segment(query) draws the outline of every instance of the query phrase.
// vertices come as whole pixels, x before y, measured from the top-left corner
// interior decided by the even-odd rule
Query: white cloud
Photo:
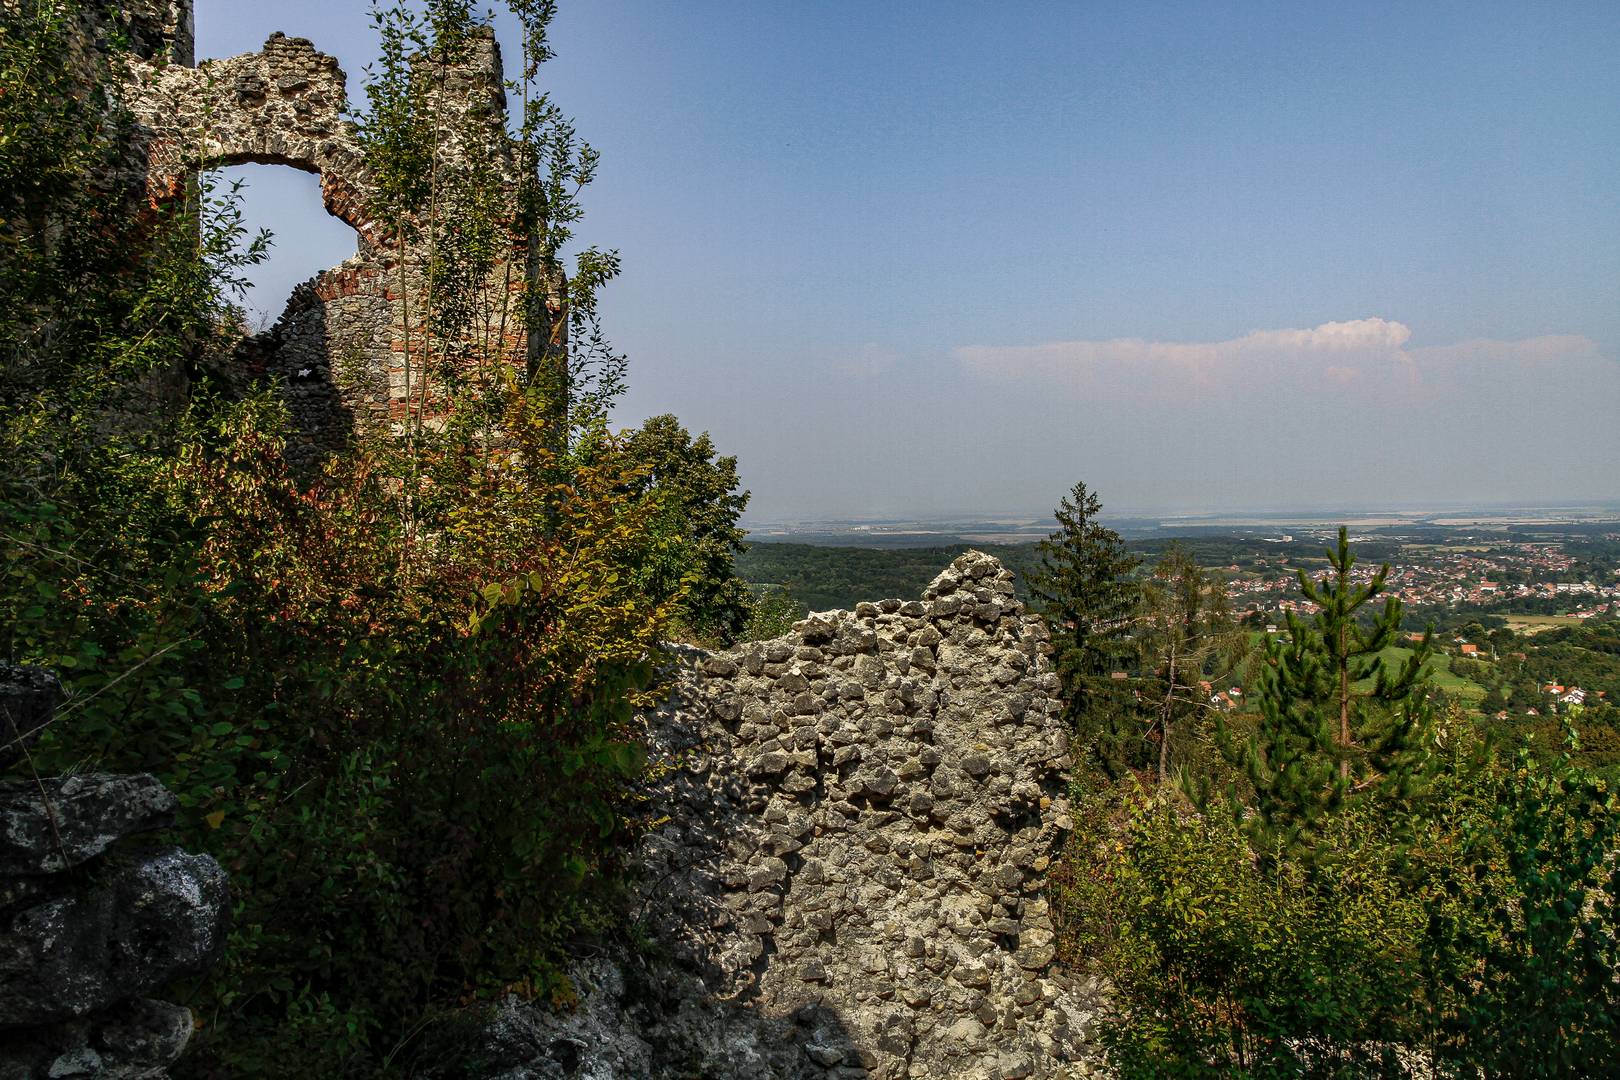
[[[1598,359],[1598,349],[1590,339],[1577,336],[1546,336],[1513,341],[1473,340],[1445,346],[1407,347],[1413,331],[1403,323],[1372,317],[1297,329],[1257,330],[1238,338],[1214,342],[1169,342],[1129,339],[1062,341],[1029,346],[966,346],[953,352],[967,373],[994,379],[1035,383],[1090,399],[1162,402],[1193,399],[1206,403],[1226,398],[1303,401],[1335,394],[1400,404],[1428,403],[1455,390],[1458,383],[1504,371]]]

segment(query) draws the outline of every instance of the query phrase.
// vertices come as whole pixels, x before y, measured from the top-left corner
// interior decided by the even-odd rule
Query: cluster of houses
[[[1558,705],[1584,705],[1588,698],[1588,692],[1578,686],[1565,686],[1551,681],[1542,687],[1542,691],[1553,698]]]
[[[1517,544],[1499,546],[1487,553],[1439,552],[1431,564],[1394,567],[1390,577],[1391,593],[1409,605],[1487,604],[1508,599],[1546,599],[1582,595],[1611,600],[1620,595],[1620,589],[1590,581],[1572,582],[1555,580],[1571,573],[1575,560],[1554,544]]]
[[[1566,685],[1556,682],[1548,682],[1540,687],[1541,692],[1547,699],[1545,710],[1532,707],[1525,709],[1526,716],[1540,716],[1544,711],[1549,715],[1559,712],[1567,712],[1574,708],[1584,707],[1588,702],[1605,696],[1605,691],[1590,692],[1576,685]],[[1508,719],[1509,714],[1506,709],[1495,713],[1496,720]]]
[[[1243,690],[1241,686],[1235,685],[1219,691],[1214,690],[1212,683],[1206,680],[1200,682],[1200,690],[1207,696],[1208,704],[1219,711],[1229,712],[1237,708],[1242,704]]]
[[[1234,685],[1218,691],[1214,689],[1214,684],[1208,680],[1200,680],[1198,684],[1199,692],[1204,696],[1209,707],[1225,712],[1232,711],[1242,705],[1243,690],[1240,685]],[[1115,671],[1111,673],[1111,678],[1116,681],[1128,681],[1131,676],[1127,671]]]
[[[1572,613],[1575,617],[1590,618],[1620,608],[1620,583],[1555,580],[1572,574],[1575,560],[1554,544],[1502,544],[1486,553],[1436,550],[1431,561],[1393,565],[1386,582],[1386,592],[1409,606],[1487,605],[1514,599],[1569,599],[1590,597],[1593,602]],[[1235,577],[1227,583],[1227,594],[1235,610],[1308,611],[1312,605],[1297,598],[1294,574],[1285,568],[1278,573]],[[1377,567],[1361,563],[1352,572],[1353,579],[1361,583],[1371,579]]]

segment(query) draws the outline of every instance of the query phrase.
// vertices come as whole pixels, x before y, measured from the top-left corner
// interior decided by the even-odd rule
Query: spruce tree
[[[1130,635],[1140,593],[1131,576],[1138,564],[1117,532],[1098,524],[1099,499],[1079,481],[1054,512],[1059,528],[1039,545],[1040,566],[1029,576],[1030,593],[1052,636],[1054,666],[1063,684],[1067,718],[1072,728],[1109,772],[1115,772],[1140,751],[1140,729],[1130,715],[1134,710],[1128,689],[1112,679],[1113,672],[1130,667],[1132,650]]]
[[[1248,804],[1229,788],[1226,800],[1261,852],[1309,855],[1320,826],[1354,800],[1376,798],[1406,803],[1421,792],[1434,767],[1428,740],[1433,720],[1427,664],[1432,655],[1432,634],[1426,633],[1404,662],[1395,664],[1381,654],[1398,639],[1402,609],[1399,599],[1387,596],[1381,612],[1367,606],[1386,590],[1387,563],[1362,585],[1353,580],[1354,559],[1344,527],[1340,529],[1336,549],[1328,549],[1329,572],[1318,582],[1299,570],[1300,593],[1316,609],[1308,619],[1287,612],[1287,642],[1267,639],[1254,690],[1260,712],[1253,734],[1240,741],[1219,721],[1218,734],[1224,755],[1246,776],[1254,797]]]

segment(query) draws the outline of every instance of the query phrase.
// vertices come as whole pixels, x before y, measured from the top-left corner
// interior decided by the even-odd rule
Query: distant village
[[[1411,608],[1468,606],[1511,612],[1515,601],[1568,601],[1569,610],[1558,612],[1572,618],[1584,619],[1620,611],[1620,581],[1569,580],[1576,572],[1576,561],[1556,543],[1518,543],[1499,545],[1483,552],[1439,548],[1423,559],[1392,563],[1385,591]],[[1270,560],[1259,560],[1260,573],[1244,573],[1229,580],[1226,590],[1234,611],[1241,615],[1250,612],[1306,611],[1312,605],[1297,598],[1294,568],[1278,558],[1273,571],[1265,572]],[[1359,581],[1371,580],[1378,566],[1362,562],[1353,572]]]
[[[1416,544],[1401,547],[1399,556],[1391,559],[1385,594],[1401,600],[1410,613],[1457,628],[1473,616],[1501,616],[1518,635],[1519,648],[1533,649],[1538,631],[1600,618],[1620,618],[1620,573],[1608,561],[1592,562],[1574,558],[1561,543],[1536,541],[1484,545]],[[1265,555],[1248,566],[1228,566],[1227,595],[1234,614],[1259,633],[1286,639],[1286,613],[1308,616],[1315,606],[1299,597],[1296,573],[1302,561],[1281,555]],[[1485,683],[1500,661],[1525,671],[1526,651],[1498,651],[1499,634],[1490,639],[1451,632],[1438,634],[1435,642],[1444,670],[1460,677],[1451,687],[1466,701],[1482,705],[1476,695],[1484,692],[1463,671]],[[1486,702],[1484,713],[1497,719],[1572,716],[1616,698],[1612,692],[1544,676],[1513,695],[1511,710]],[[1208,706],[1223,712],[1243,707],[1242,687],[1203,687]],[[1376,574],[1380,562],[1367,558],[1354,567],[1353,578],[1364,584]],[[1409,646],[1424,638],[1422,633],[1408,632],[1401,644]],[[1293,542],[1293,536],[1285,536],[1267,543]]]

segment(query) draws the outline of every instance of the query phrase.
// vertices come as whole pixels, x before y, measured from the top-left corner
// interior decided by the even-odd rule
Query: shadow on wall
[[[1068,749],[1045,627],[1018,604],[1011,573],[989,555],[968,551],[935,578],[918,601],[892,599],[810,616],[782,637],[711,655],[684,649],[670,702],[645,718],[652,770],[644,809],[663,825],[647,835],[637,851],[643,933],[659,950],[618,958],[619,982],[646,986],[653,1004],[613,984],[614,973],[586,968],[584,981],[612,987],[595,997],[631,1003],[596,1009],[588,992],[582,1019],[537,1020],[591,1048],[653,1044],[641,1061],[591,1049],[579,1077],[841,1078],[960,1080],[1051,1075],[1089,1056],[1095,1004],[1055,962],[1055,938],[1042,877],[1072,825],[1064,798]]]
[[[353,416],[343,403],[332,373],[332,361],[324,310],[320,304],[308,302],[312,282],[296,288],[283,314],[268,330],[244,338],[235,351],[235,371],[251,382],[270,380],[278,384],[295,425],[295,434],[288,448],[288,458],[297,466],[311,466],[323,452],[340,452],[353,444]]]
[[[1072,1063],[1094,1058],[1095,993],[1055,964],[1054,932],[1043,876],[1072,826],[1064,796],[1069,748],[1044,624],[1018,604],[1011,573],[989,555],[968,551],[935,578],[918,601],[892,599],[810,616],[783,637],[719,653],[677,648],[670,697],[643,716],[651,766],[638,809],[655,823],[632,857],[640,878],[629,920],[645,947],[606,943],[571,969],[582,1002],[566,1017],[512,1004],[494,1019],[480,1053],[522,1047],[500,1062],[510,1075],[668,1080],[697,1076],[713,1080],[985,1080],[1060,1074]]]
[[[804,860],[766,819],[774,817],[761,802],[757,779],[738,769],[730,740],[712,716],[678,692],[647,718],[650,757],[669,772],[649,785],[650,809],[669,823],[645,836],[637,854],[641,902],[635,914],[637,930],[649,940],[659,942],[691,977],[684,987],[667,970],[643,969],[639,997],[666,1002],[668,1039],[660,1040],[653,1062],[659,1076],[680,1076],[697,1067],[705,1077],[862,1078],[869,1076],[856,1036],[832,1002],[812,998],[787,1011],[762,993],[768,968],[781,960],[775,939],[784,903]],[[819,784],[798,792],[798,802],[813,815],[827,796]],[[680,650],[685,663],[699,665],[706,659],[697,650]],[[740,912],[735,901],[741,889],[749,898]],[[826,939],[836,945],[837,930],[828,928]]]
[[[677,695],[645,717],[653,769],[642,793],[648,818],[667,821],[644,835],[635,855],[636,899],[624,915],[641,947],[606,941],[569,967],[580,1001],[572,1012],[560,1013],[510,1000],[467,1027],[442,1029],[426,1039],[411,1074],[422,1077],[502,1076],[610,1080],[860,1080],[885,1074],[871,1070],[854,1031],[833,1003],[813,996],[787,1006],[761,995],[767,969],[780,958],[773,938],[792,875],[768,872],[748,886],[748,868],[769,867],[770,839],[756,810],[758,793],[740,772],[722,731]],[[735,905],[740,886],[753,910],[740,913]],[[702,655],[676,646],[686,665]]]

